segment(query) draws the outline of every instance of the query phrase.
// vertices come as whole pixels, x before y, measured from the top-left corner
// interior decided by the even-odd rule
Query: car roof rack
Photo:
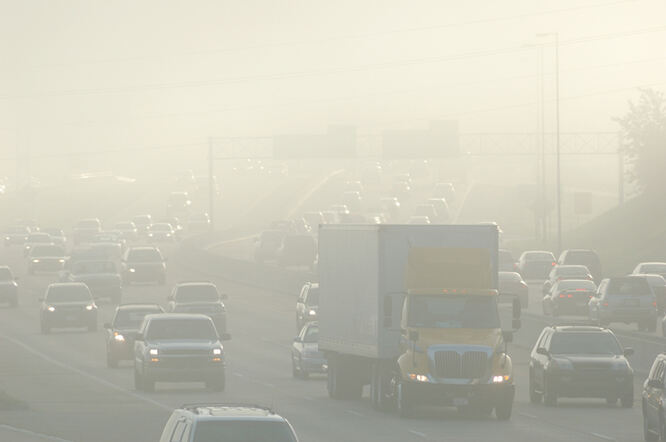
[[[275,411],[271,407],[267,406],[248,403],[223,403],[213,402],[211,403],[203,402],[201,403],[187,403],[182,405],[181,408],[186,410],[195,411],[199,408],[214,407],[241,408],[253,408],[263,410],[275,415]]]

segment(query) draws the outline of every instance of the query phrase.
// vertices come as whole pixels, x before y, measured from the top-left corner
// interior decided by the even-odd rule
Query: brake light
[[[586,289],[578,288],[576,289],[574,290],[576,291],[588,291]]]
[[[655,302],[654,300],[652,304],[656,309],[657,305],[656,300]]]
[[[559,297],[560,298],[565,298],[565,295],[564,294],[560,294]]]
[[[569,298],[573,298],[573,295],[572,294],[568,294],[567,297]]]
[[[604,302],[603,301],[602,306],[607,307],[609,306],[608,302]]]

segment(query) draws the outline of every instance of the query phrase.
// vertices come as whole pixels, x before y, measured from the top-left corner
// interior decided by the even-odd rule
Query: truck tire
[[[498,420],[509,420],[512,413],[512,409],[514,401],[514,391],[509,389],[504,390],[506,391],[502,391],[497,399],[497,403],[495,407],[495,414]]]
[[[413,410],[413,405],[409,393],[408,389],[404,383],[400,382],[397,386],[397,394],[396,403],[398,414],[401,418],[411,418]]]
[[[374,364],[372,370],[372,375],[370,387],[370,391],[373,408],[379,411],[386,411],[390,409],[393,404],[393,399],[391,394],[389,385],[391,378],[391,372],[379,364]]]
[[[339,371],[337,358],[334,356],[330,356],[328,360],[327,387],[328,393],[330,398],[335,399],[343,399],[341,392],[338,376],[339,378],[338,371]]]

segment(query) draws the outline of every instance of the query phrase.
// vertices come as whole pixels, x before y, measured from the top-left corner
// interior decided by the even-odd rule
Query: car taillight
[[[656,309],[657,305],[656,300],[655,302],[654,300],[652,304]]]
[[[522,287],[527,288],[528,288],[528,285],[523,281],[521,281],[520,284]]]
[[[556,266],[556,262],[552,262],[551,265],[552,266]]]
[[[559,297],[560,298],[565,298],[565,295],[564,294],[560,294]]]
[[[602,306],[607,307],[609,306],[609,303],[608,302],[604,302],[603,301]]]
[[[578,288],[576,289],[574,290],[576,291],[588,291],[585,289]]]
[[[572,294],[568,294],[567,297],[569,298],[573,298],[573,295]]]

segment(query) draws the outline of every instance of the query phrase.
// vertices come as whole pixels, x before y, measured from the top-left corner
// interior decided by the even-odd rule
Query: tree
[[[666,98],[663,93],[652,89],[640,89],[641,94],[638,103],[629,102],[629,112],[623,117],[615,119],[621,127],[622,143],[622,148],[629,164],[628,175],[629,181],[637,185],[638,189],[648,196],[662,199],[666,184]]]

